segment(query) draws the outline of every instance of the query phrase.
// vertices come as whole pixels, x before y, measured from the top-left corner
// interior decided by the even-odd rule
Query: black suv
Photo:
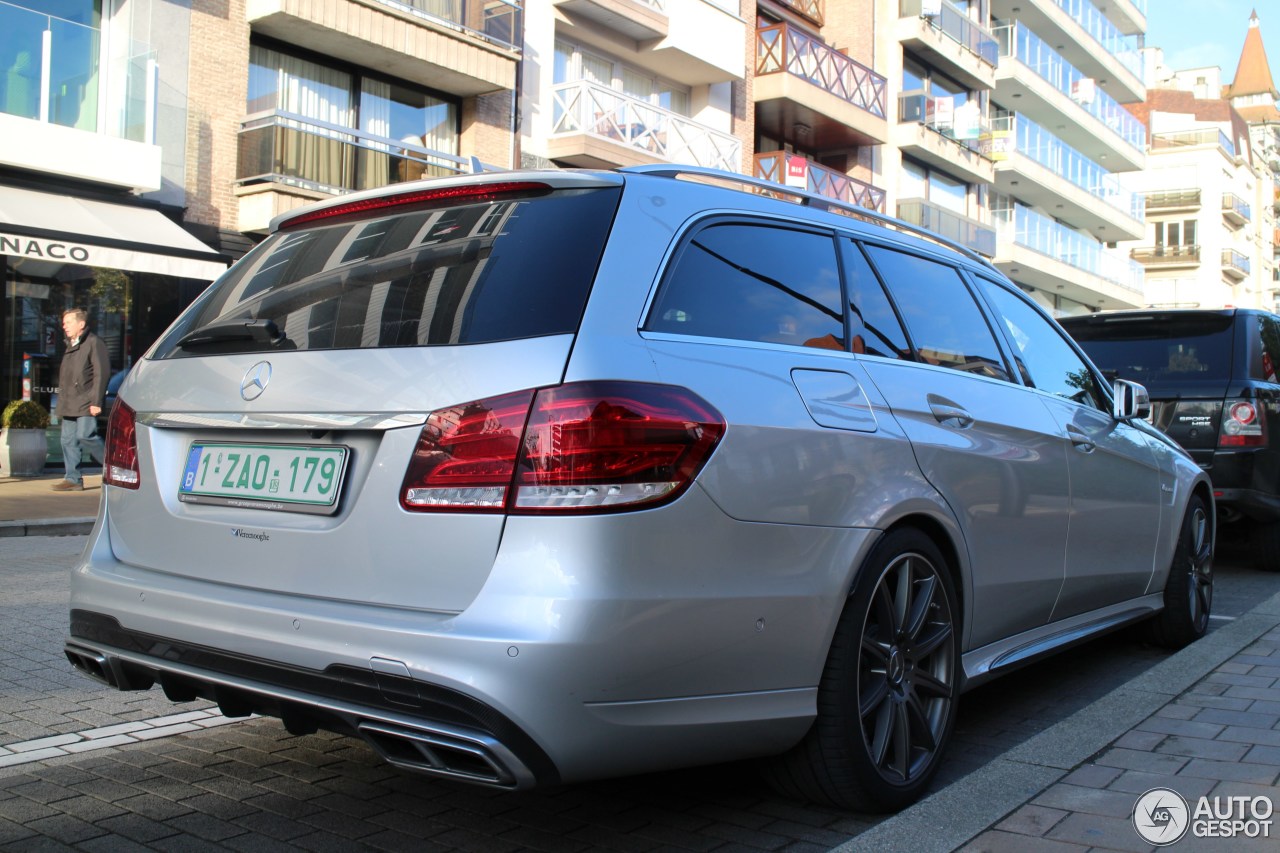
[[[1223,520],[1248,526],[1255,564],[1262,569],[1280,572],[1280,448],[1280,384],[1275,371],[1280,361],[1280,316],[1259,310],[1225,309],[1221,310],[1151,310],[1104,313],[1061,319],[1061,323],[1105,374],[1142,383],[1151,394],[1153,423],[1183,446],[1212,478],[1218,510]]]

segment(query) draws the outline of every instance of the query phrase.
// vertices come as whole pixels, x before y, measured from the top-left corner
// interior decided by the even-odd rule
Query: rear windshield
[[[619,188],[560,190],[535,197],[397,210],[394,215],[326,224],[275,233],[239,262],[184,314],[157,347],[155,358],[198,356],[221,352],[431,346],[485,343],[576,332],[620,195]]]
[[[1086,322],[1065,321],[1063,325],[1100,369],[1111,375],[1147,384],[1168,380],[1225,380],[1230,378],[1232,365],[1233,319],[1231,315],[1206,314],[1178,317],[1165,315],[1135,318],[1091,319]]]

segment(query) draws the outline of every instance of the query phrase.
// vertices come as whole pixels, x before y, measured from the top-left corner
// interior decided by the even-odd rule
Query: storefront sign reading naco
[[[7,255],[57,261],[69,261],[82,264],[88,264],[92,253],[89,246],[30,237],[7,234],[0,232],[0,255]]]

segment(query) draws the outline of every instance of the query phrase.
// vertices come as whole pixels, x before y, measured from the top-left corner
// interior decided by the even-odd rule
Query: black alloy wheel
[[[1193,494],[1186,511],[1164,591],[1164,610],[1150,622],[1152,639],[1159,645],[1175,649],[1183,647],[1206,633],[1212,606],[1214,580],[1212,567],[1214,552],[1213,525],[1203,498]]]

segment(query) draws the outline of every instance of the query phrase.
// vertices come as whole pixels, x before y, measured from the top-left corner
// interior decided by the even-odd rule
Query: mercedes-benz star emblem
[[[266,361],[261,361],[252,366],[246,373],[240,385],[240,394],[245,401],[252,401],[263,393],[270,380],[272,369],[270,363]]]

